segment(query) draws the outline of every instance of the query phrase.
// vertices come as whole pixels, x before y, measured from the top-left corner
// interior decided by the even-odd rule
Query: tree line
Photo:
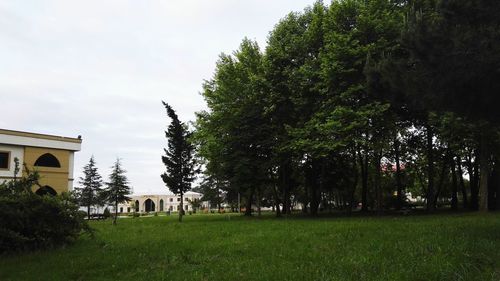
[[[91,207],[99,207],[113,205],[115,213],[113,219],[113,224],[116,224],[116,221],[118,213],[118,204],[126,202],[130,200],[131,188],[130,186],[124,170],[119,159],[113,164],[111,172],[109,176],[109,181],[104,183],[101,176],[98,171],[94,157],[93,155],[90,159],[88,164],[83,167],[83,176],[79,178],[80,187],[75,187],[74,195],[79,205],[87,208],[87,219],[91,219]]]
[[[288,14],[270,32],[265,50],[260,49],[257,43],[245,38],[238,49],[231,54],[221,54],[212,78],[204,81],[202,93],[209,110],[198,112],[191,138],[203,171],[203,181],[199,188],[207,200],[219,204],[226,202],[235,207],[240,196],[244,201],[247,216],[251,214],[253,206],[273,207],[277,215],[288,214],[299,203],[303,211],[315,215],[322,210],[343,210],[349,212],[360,206],[361,210],[381,212],[385,210],[408,208],[407,193],[420,197],[427,211],[449,205],[451,209],[490,210],[500,209],[499,99],[500,79],[500,2],[483,0],[340,0],[325,4],[320,0],[302,11]]]

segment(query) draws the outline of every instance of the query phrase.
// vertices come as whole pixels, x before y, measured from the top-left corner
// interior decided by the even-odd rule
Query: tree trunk
[[[469,175],[470,195],[470,202],[469,206],[471,210],[478,210],[478,191],[477,180],[479,172],[478,169],[478,165],[479,153],[477,149],[472,152],[469,152],[469,154],[467,158],[467,167]],[[472,154],[474,154],[474,163],[472,160]]]
[[[276,206],[276,217],[281,217],[280,204],[280,199],[278,195],[278,191],[276,189],[276,185],[274,185],[273,188],[274,199],[274,203]]]
[[[249,195],[246,202],[246,207],[244,215],[247,216],[251,216],[252,214],[252,203],[254,191],[254,190],[253,186],[250,190]]]
[[[118,200],[116,200],[115,203],[115,215],[113,221],[113,225],[116,225],[117,216],[118,212]]]
[[[275,206],[276,215],[277,217],[281,217],[280,205],[280,201],[277,190],[276,189],[276,185],[273,185],[273,189],[274,201],[276,208]]]
[[[322,201],[325,202],[323,199],[323,196],[322,196],[325,189],[326,177],[326,170],[327,166],[326,161],[327,160],[324,156],[321,160],[320,165],[321,165],[320,170],[320,175],[319,180],[320,178],[319,187],[319,188],[317,192],[318,200],[318,209],[320,205],[321,206],[323,207],[320,209],[324,210],[326,208],[326,204],[322,205]]]
[[[446,177],[446,173],[447,169],[449,155],[445,155],[443,160],[442,163],[442,168],[439,176],[439,180],[437,188],[437,192],[436,190],[435,195],[433,198],[433,205],[436,206],[437,206],[438,199],[441,194],[442,189],[445,177]]]
[[[496,201],[495,210],[498,211],[500,210],[500,183],[496,185],[496,190],[495,195]]]
[[[397,196],[396,209],[399,210],[402,208],[403,202],[403,189],[401,179],[400,155],[400,145],[397,135],[394,141],[395,160],[396,162],[396,172],[395,176],[396,182],[397,192]]]
[[[320,173],[318,173],[318,169],[317,165],[316,160],[312,160],[311,167],[312,172],[311,170],[310,184],[311,190],[310,195],[311,193],[310,214],[315,217],[318,213],[319,203],[319,198],[318,194],[320,190],[318,179],[320,175]]]
[[[180,200],[181,198],[180,205],[179,218],[179,222],[182,222],[182,217],[184,212],[183,199],[183,192],[181,192],[180,195]]]
[[[368,191],[368,160],[367,151],[365,151],[365,155],[363,156],[360,151],[359,153],[358,151],[358,157],[360,162],[361,182],[361,200],[362,206],[361,211],[365,212],[368,211],[367,195]]]
[[[260,218],[261,215],[261,198],[260,187],[257,187],[256,206],[257,204],[257,213]]]
[[[453,210],[457,210],[458,206],[458,200],[457,193],[458,189],[457,178],[456,168],[455,161],[452,156],[450,159],[450,166],[452,181],[452,190],[451,209]]]
[[[305,198],[303,204],[302,212],[305,214],[309,213],[308,212],[308,208],[307,206],[310,202],[309,201],[310,196],[309,195],[309,188],[307,186],[304,188],[305,194]]]
[[[356,158],[356,152],[354,152],[353,158],[353,162],[354,178],[352,188],[350,194],[349,202],[349,206],[348,213],[350,214],[352,212],[355,199],[354,200],[357,185],[358,183],[359,177]]]
[[[318,184],[315,182],[314,182],[312,187],[311,194],[312,196],[310,205],[310,212],[312,216],[316,216],[318,213],[319,206],[319,202],[318,198],[317,193],[319,189]]]
[[[460,156],[457,156],[457,175],[459,179],[462,196],[463,202],[463,208],[465,209],[469,208],[468,207],[467,190],[466,189],[463,177],[462,165]]]
[[[308,158],[304,166],[305,176],[305,188],[307,191],[309,206],[309,211],[311,216],[315,216],[317,213],[317,209],[318,205],[316,193],[317,189],[318,174],[317,170],[317,166],[314,159]]]
[[[489,188],[489,200],[488,205],[490,210],[500,210],[500,164],[497,157],[495,157],[494,162],[493,170],[491,175],[491,179],[488,184]]]
[[[283,197],[283,208],[282,213],[287,215],[291,213],[290,191],[291,189],[291,167],[289,161],[289,160],[282,162],[281,170],[282,174]]]
[[[376,172],[375,170],[376,175],[375,179],[376,197],[376,202],[377,200],[376,206],[377,210],[377,214],[382,214],[382,209],[383,205],[382,201],[382,197],[381,176],[381,165],[382,151],[380,148],[375,154],[375,164]]]
[[[435,211],[434,196],[434,168],[433,145],[433,132],[430,124],[426,124],[426,136],[427,164],[428,181],[427,194],[427,211]]]
[[[490,173],[490,155],[486,136],[482,132],[481,136],[480,145],[481,149],[480,154],[480,175],[479,198],[479,211],[484,212],[488,211],[488,180]]]

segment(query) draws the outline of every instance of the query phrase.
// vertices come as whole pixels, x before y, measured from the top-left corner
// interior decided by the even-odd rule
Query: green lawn
[[[276,219],[271,217],[257,218],[246,218],[235,215],[200,215],[186,216],[184,223],[178,223],[175,216],[149,217],[120,219],[117,226],[112,226],[110,221],[91,222],[97,232],[95,238],[83,237],[73,245],[64,248],[35,253],[0,257],[0,280],[224,280],[492,280],[500,281],[500,214],[492,214],[462,214],[404,217],[356,217],[307,219],[303,218]]]

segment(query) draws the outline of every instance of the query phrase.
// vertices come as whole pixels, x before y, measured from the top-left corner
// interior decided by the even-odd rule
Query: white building
[[[131,201],[118,205],[118,213],[130,213],[134,212],[134,207],[136,212],[140,213],[159,212],[176,212],[181,209],[180,202],[180,196],[174,195],[155,195],[135,195],[131,196]],[[191,202],[200,201],[202,197],[202,194],[194,192],[188,192],[183,196],[184,198],[183,207],[186,212],[193,211],[193,207]],[[201,202],[201,208],[208,208],[208,203],[206,202]]]

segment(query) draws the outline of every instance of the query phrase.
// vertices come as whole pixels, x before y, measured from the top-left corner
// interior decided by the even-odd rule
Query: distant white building
[[[177,212],[183,208],[186,212],[193,211],[193,207],[191,203],[197,201],[199,203],[203,195],[199,193],[193,192],[187,192],[184,196],[183,205],[185,205],[181,207],[180,203],[180,196],[174,195],[135,195],[131,196],[131,200],[125,203],[118,205],[118,213],[133,213],[135,207],[135,212],[141,213],[158,212]],[[208,208],[208,202],[201,202],[201,208]]]

